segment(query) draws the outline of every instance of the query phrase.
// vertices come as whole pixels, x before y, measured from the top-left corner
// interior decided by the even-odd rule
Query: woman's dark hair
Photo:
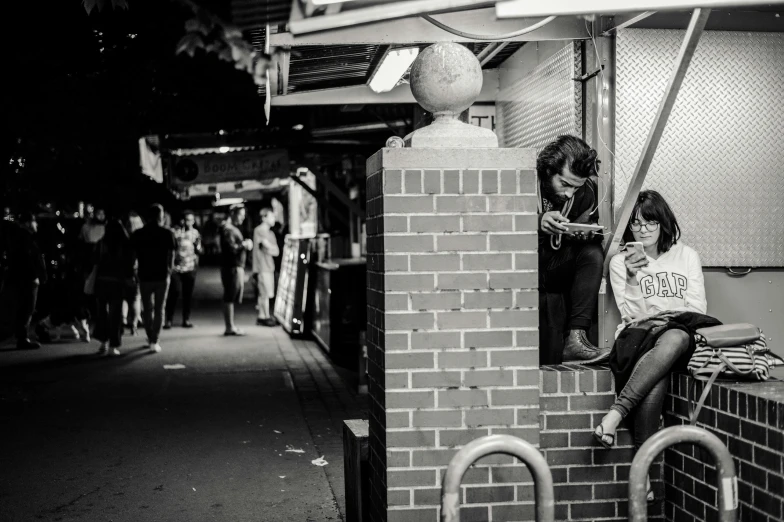
[[[588,178],[597,175],[597,169],[600,162],[597,158],[597,152],[590,147],[586,142],[577,137],[569,135],[562,135],[544,147],[537,157],[537,173],[540,179],[547,179],[557,174],[562,173],[564,166],[568,165],[571,172],[576,176],[582,178]]]
[[[103,239],[108,248],[123,249],[130,244],[130,238],[128,232],[119,219],[112,219],[107,222]]]
[[[649,190],[645,190],[640,192],[623,236],[624,242],[634,241],[633,235],[630,229],[630,224],[641,216],[646,222],[655,221],[659,223],[659,229],[660,233],[657,245],[658,251],[661,253],[667,252],[674,245],[675,245],[680,237],[681,233],[676,217],[665,199],[657,191]]]

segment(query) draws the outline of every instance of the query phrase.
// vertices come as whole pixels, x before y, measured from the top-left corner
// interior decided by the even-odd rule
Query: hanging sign
[[[173,157],[172,184],[180,186],[199,184],[215,184],[224,182],[254,180],[268,180],[276,178],[289,178],[289,164],[288,151],[281,149],[233,152]]]

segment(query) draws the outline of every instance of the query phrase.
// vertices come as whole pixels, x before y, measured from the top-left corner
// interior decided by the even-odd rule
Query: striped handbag
[[[770,368],[784,363],[783,359],[769,350],[764,334],[757,326],[745,323],[740,323],[698,329],[695,336],[696,348],[687,366],[693,378],[690,388],[688,398],[690,422],[694,425],[714,381],[719,377],[741,380],[765,381],[769,379]],[[695,407],[694,402],[697,380],[706,381],[705,387]]]

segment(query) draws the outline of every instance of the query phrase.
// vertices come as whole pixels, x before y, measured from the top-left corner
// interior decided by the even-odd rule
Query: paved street
[[[218,302],[217,273],[205,269],[200,275],[193,330],[175,328],[162,334],[162,354],[147,354],[142,337],[124,337],[123,355],[114,359],[96,355],[98,343],[63,342],[46,345],[34,352],[18,352],[9,341],[0,346],[0,513],[4,522],[79,520],[92,521],[341,521],[344,508],[341,420],[364,416],[364,403],[347,384],[352,375],[332,366],[313,342],[292,339],[279,327],[272,329],[252,326],[255,311],[248,300],[237,317],[249,335],[243,338],[224,338]],[[310,462],[322,456],[329,463],[322,467]],[[183,369],[165,369],[165,365],[184,365]]]

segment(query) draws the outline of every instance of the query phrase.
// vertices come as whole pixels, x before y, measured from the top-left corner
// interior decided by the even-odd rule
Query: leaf
[[[274,74],[274,63],[264,55],[260,55],[254,64],[253,73],[254,84],[262,86],[266,84],[267,72],[270,71],[270,74]]]
[[[223,29],[224,29],[224,36],[227,41],[236,39],[241,40],[242,38],[242,33],[240,29],[235,26],[231,25],[225,25]]]
[[[231,62],[233,61],[231,48],[227,46],[228,47],[222,48],[218,54],[218,58],[223,61]]]
[[[232,58],[235,63],[235,69],[244,70],[250,73],[253,73],[253,65],[254,53],[246,48],[233,45],[231,45]]]
[[[90,15],[92,11],[98,4],[99,0],[83,0],[82,3],[88,15]],[[101,2],[102,4],[102,0],[100,0]],[[99,5],[99,9],[100,11],[100,7]]]
[[[210,32],[209,28],[205,26],[202,20],[197,18],[193,18],[185,21],[185,28],[187,32],[191,32],[200,33],[206,36]]]
[[[188,33],[182,37],[178,43],[175,54],[179,54],[184,52],[193,58],[196,48],[204,48],[204,41],[198,33]]]

